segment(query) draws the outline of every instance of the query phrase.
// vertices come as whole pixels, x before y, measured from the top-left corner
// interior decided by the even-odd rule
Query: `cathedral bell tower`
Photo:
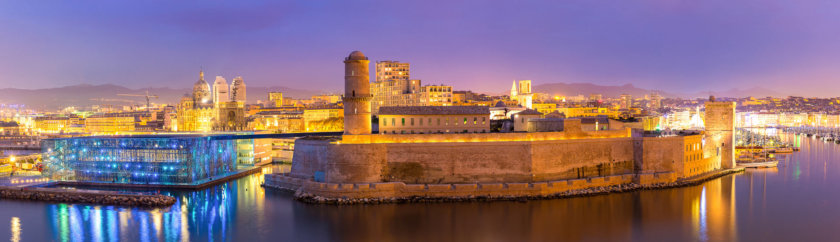
[[[369,71],[369,59],[359,51],[354,51],[344,60],[345,66],[345,93],[343,98],[344,108],[344,135],[358,135],[371,134],[372,127],[371,114],[371,102]]]

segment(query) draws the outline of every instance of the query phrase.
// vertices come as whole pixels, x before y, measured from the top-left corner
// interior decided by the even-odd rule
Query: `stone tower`
[[[510,93],[510,99],[513,100],[517,100],[517,85],[516,80],[514,80],[512,86]]]
[[[705,104],[705,152],[708,157],[720,157],[720,164],[723,169],[735,168],[734,147],[735,106],[735,102],[719,102],[712,96]]]
[[[344,60],[345,66],[345,93],[343,98],[344,106],[344,135],[356,135],[371,134],[372,127],[371,120],[371,102],[369,71],[369,60],[359,51],[354,51]]]

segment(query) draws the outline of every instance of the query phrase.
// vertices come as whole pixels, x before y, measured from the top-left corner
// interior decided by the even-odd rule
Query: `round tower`
[[[359,51],[354,51],[344,60],[345,66],[345,93],[343,98],[344,106],[344,135],[354,135],[371,134],[372,127],[371,120],[371,97],[369,83],[369,60]]]

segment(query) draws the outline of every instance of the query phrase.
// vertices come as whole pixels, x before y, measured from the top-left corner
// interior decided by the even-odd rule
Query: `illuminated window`
[[[468,118],[466,117],[464,117],[463,125],[464,123],[466,126]]]
[[[473,124],[477,124],[477,117],[474,117]]]

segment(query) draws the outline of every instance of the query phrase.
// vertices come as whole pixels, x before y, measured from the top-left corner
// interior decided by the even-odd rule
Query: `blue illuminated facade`
[[[42,149],[45,166],[44,174],[55,180],[90,182],[138,184],[196,184],[210,178],[216,178],[231,174],[239,169],[254,165],[253,139],[236,139],[237,135],[227,134],[223,135],[151,135],[129,136],[98,136],[54,139],[43,140]]]

